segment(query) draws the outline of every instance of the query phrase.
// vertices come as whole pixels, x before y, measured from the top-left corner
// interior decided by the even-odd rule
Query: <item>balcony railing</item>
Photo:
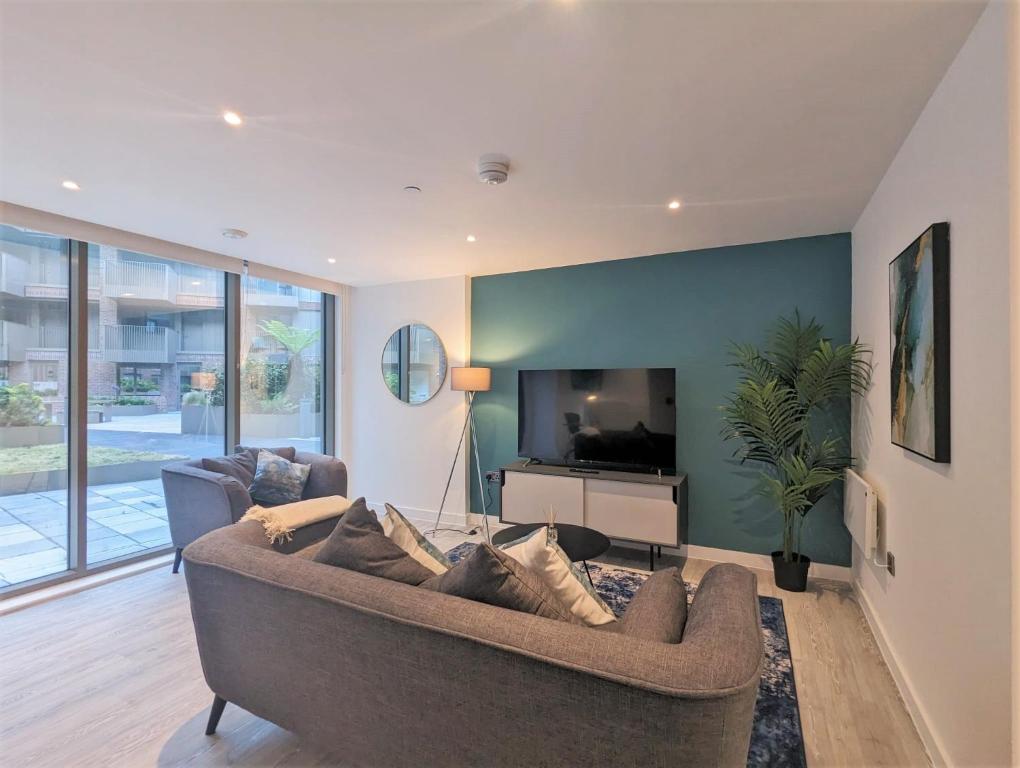
[[[28,262],[23,258],[3,251],[0,255],[0,292],[17,296],[23,296],[29,270]]]
[[[297,290],[293,286],[279,283],[273,280],[249,277],[246,283],[242,287],[243,294],[242,301],[250,306],[259,306],[293,308],[297,308],[299,301]]]
[[[20,362],[26,360],[26,352],[29,330],[27,326],[5,320],[0,322],[0,360],[8,362]]]
[[[109,260],[105,262],[104,277],[104,294],[110,298],[133,298],[174,303],[176,299],[177,287],[178,282],[176,272],[167,264],[145,262]]]
[[[105,345],[103,357],[107,362],[128,363],[170,363],[175,361],[179,346],[179,335],[174,331],[160,327],[125,325],[108,325],[103,328]]]

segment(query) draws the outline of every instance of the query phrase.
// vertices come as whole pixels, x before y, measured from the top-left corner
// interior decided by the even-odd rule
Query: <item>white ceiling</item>
[[[356,285],[463,273],[483,274],[850,230],[896,151],[982,10],[981,2],[640,3],[562,2],[416,3],[7,3],[0,6],[0,199]],[[498,188],[476,181],[475,160],[484,152],[506,152],[512,163],[511,180]],[[245,116],[242,128],[230,128],[219,116],[228,107]],[[227,241],[219,233],[226,226],[249,230],[247,241]],[[78,181],[80,193],[61,189],[62,179]],[[673,197],[685,202],[679,213],[664,208]],[[420,196],[401,191],[408,183],[423,187]]]

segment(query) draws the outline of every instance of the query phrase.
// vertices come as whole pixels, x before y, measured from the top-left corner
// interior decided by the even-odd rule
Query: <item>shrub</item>
[[[46,424],[45,408],[41,397],[27,384],[0,386],[0,426],[34,426]]]
[[[132,406],[149,405],[156,404],[153,398],[140,397],[122,396],[117,398],[112,401],[112,405],[127,406]]]
[[[182,396],[182,405],[195,406],[205,406],[207,399],[207,397],[205,392],[198,390],[193,390],[186,393]]]

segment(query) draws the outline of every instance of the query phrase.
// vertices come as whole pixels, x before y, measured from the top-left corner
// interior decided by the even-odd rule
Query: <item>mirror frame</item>
[[[432,401],[442,389],[449,375],[450,363],[445,343],[439,333],[428,323],[414,320],[401,323],[386,337],[380,357],[380,373],[385,390],[398,402],[406,406],[415,407],[424,405]],[[435,391],[430,394],[428,398],[419,402],[404,401],[390,389],[386,382],[383,368],[385,351],[391,339],[404,328],[418,326],[426,328],[432,332],[442,350],[445,363],[441,378]]]

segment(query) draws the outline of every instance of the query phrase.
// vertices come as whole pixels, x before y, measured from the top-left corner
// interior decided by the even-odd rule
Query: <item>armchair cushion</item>
[[[202,458],[202,465],[205,470],[220,473],[235,478],[246,488],[252,485],[256,469],[256,459],[247,451],[240,451],[230,456],[207,458]]]
[[[252,461],[257,463],[258,455],[261,450],[266,450],[289,461],[295,461],[296,450],[294,447],[288,446],[273,448],[267,448],[251,447],[240,445],[235,446],[235,453],[243,451],[248,453],[251,457]]]

